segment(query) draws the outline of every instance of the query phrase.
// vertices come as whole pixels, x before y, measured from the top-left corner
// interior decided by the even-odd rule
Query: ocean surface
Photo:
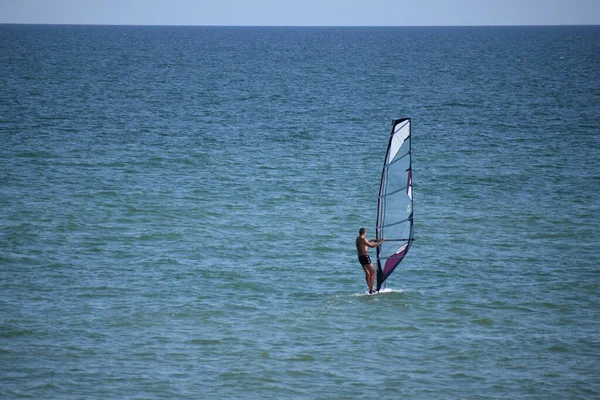
[[[600,392],[600,27],[308,28],[56,26],[0,25],[0,398],[75,399],[599,399]],[[367,297],[363,271],[356,260],[354,240],[362,225],[374,236],[379,179],[393,118],[412,117],[415,242],[381,294]]]

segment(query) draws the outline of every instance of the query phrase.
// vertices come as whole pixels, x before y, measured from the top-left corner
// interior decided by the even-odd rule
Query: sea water
[[[38,26],[0,25],[0,398],[73,399],[77,398],[414,399],[598,398],[600,394],[600,252],[600,27],[313,28]],[[373,238],[379,181],[392,118],[412,117],[415,241],[403,263],[388,280],[385,293],[365,297],[364,275],[355,255],[354,239],[363,225]]]

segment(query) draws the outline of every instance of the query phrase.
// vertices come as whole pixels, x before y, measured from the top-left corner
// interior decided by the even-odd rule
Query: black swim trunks
[[[369,255],[358,255],[358,260],[361,265],[368,265],[372,263],[370,258]]]

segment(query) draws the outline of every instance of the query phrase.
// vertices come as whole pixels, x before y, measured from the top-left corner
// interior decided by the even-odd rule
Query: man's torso
[[[356,246],[358,255],[368,255],[368,247],[365,242],[366,242],[366,239],[363,237],[358,236],[356,240]]]

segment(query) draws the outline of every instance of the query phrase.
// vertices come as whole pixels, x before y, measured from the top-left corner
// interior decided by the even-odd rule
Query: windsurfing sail
[[[377,291],[405,257],[412,243],[414,234],[413,221],[413,198],[411,148],[411,118],[404,118],[393,121],[382,173],[378,202],[376,233],[377,240],[386,239],[377,249]]]

